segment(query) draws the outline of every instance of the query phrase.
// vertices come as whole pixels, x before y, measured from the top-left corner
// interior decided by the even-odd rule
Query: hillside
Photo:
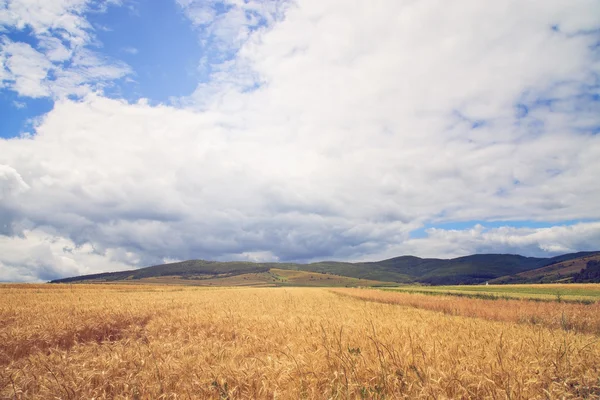
[[[588,260],[600,257],[600,253],[590,252],[580,252],[549,258],[539,258],[502,254],[480,254],[450,259],[438,259],[403,256],[376,262],[363,262],[355,263],[326,261],[308,264],[288,263],[221,262],[215,261],[195,260],[159,265],[133,270],[89,275],[53,280],[52,283],[89,283],[112,282],[150,283],[176,283],[196,285],[295,286],[374,286],[395,283],[416,283],[437,285],[442,284],[476,284],[488,281],[499,283],[528,279],[539,276],[545,276],[551,272],[564,274],[556,271],[568,271],[579,272]]]
[[[589,261],[600,261],[600,253],[576,253],[582,256],[570,259],[560,259],[555,262],[551,263],[539,268],[512,275],[500,277],[490,281],[490,283],[496,283],[500,284],[509,283],[541,283],[564,282],[568,282],[578,273],[585,268]]]
[[[256,273],[267,272],[270,268],[262,264],[258,264],[249,262],[221,262],[201,260],[191,260],[181,262],[159,265],[133,270],[87,275],[68,278],[52,281],[52,283],[65,283],[85,281],[99,281],[106,282],[128,280],[138,280],[146,278],[152,278],[170,276],[177,276],[187,279],[202,279],[218,277],[224,277],[249,273]]]
[[[249,272],[238,274],[222,274],[200,277],[196,275],[184,276],[172,275],[150,276],[134,279],[116,280],[110,281],[99,279],[87,280],[78,282],[95,283],[105,283],[112,282],[116,283],[185,285],[190,286],[224,286],[279,287],[291,286],[296,287],[350,287],[373,286],[396,286],[395,283],[349,277],[345,276],[297,270],[271,268],[263,272]]]
[[[290,268],[325,273],[332,273],[340,275],[402,283],[418,283],[435,285],[464,284],[473,284],[482,283],[506,275],[512,275],[538,268],[566,260],[571,260],[592,254],[594,252],[583,252],[563,255],[551,258],[543,258],[525,257],[518,255],[496,254],[480,254],[450,259],[442,259],[422,258],[411,256],[402,256],[376,262],[354,263],[330,262],[324,262],[309,264],[284,264],[278,268]]]

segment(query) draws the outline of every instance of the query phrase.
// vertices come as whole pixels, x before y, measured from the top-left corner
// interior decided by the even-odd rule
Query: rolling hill
[[[526,279],[566,270],[578,272],[590,257],[600,257],[599,252],[580,252],[549,258],[538,258],[504,254],[479,254],[451,259],[422,258],[411,256],[402,256],[376,262],[361,262],[355,263],[328,261],[307,264],[289,263],[258,263],[234,261],[228,262],[193,260],[153,266],[134,270],[86,275],[54,280],[51,283],[90,283],[113,282],[148,283],[175,283],[199,285],[308,286],[371,286],[408,283],[416,283],[436,285],[467,284],[476,284],[488,281],[499,283],[514,283],[515,280]]]
[[[567,282],[571,280],[573,276],[585,268],[589,261],[600,261],[600,253],[591,253],[572,259],[560,260],[536,269],[530,270],[512,275],[500,277],[490,281],[490,283],[496,283],[500,284],[509,283],[540,283]]]

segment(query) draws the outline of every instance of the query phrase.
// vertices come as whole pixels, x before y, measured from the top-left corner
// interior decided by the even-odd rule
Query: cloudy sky
[[[81,274],[135,268],[174,260],[195,259],[273,261],[374,260],[407,254],[446,258],[476,253],[514,253],[532,256],[550,256],[579,250],[600,250],[600,0],[370,0],[163,0],[0,0],[0,281],[37,281]]]

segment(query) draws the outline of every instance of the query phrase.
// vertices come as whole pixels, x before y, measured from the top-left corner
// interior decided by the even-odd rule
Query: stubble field
[[[46,399],[107,398],[179,398],[244,399],[401,398],[598,398],[600,394],[600,312],[598,304],[539,303],[522,300],[487,300],[355,289],[299,288],[207,288],[172,286],[94,285],[1,285],[0,290],[0,398]]]

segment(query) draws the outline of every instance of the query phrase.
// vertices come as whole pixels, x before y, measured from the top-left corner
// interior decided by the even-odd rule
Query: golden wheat
[[[0,287],[0,363],[0,396],[6,398],[40,399],[113,398],[207,398],[284,399],[307,398],[590,398],[599,396],[600,348],[597,336],[534,325],[456,316],[392,304],[373,302],[335,294],[326,289],[294,288],[208,289],[175,287],[22,285]]]
[[[330,289],[335,293],[371,301],[408,306],[430,310],[452,315],[459,315],[508,322],[538,324],[555,329],[569,330],[600,335],[600,303],[583,304],[545,301],[547,302],[497,298],[493,300],[468,298],[452,296],[435,296],[419,293],[391,292],[368,289]]]

